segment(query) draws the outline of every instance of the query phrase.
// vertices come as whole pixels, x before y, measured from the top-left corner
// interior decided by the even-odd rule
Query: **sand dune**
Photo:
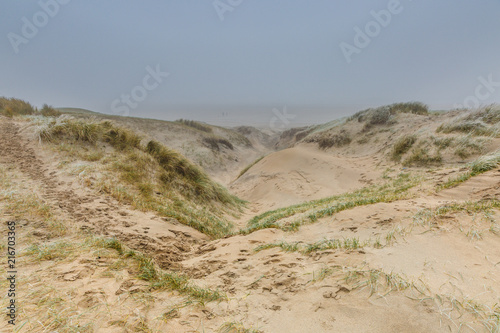
[[[380,176],[381,172],[375,168],[375,161],[373,157],[365,157],[361,158],[341,156],[336,156],[320,150],[311,144],[306,144],[282,150],[264,158],[241,177],[231,184],[229,188],[240,197],[253,203],[258,207],[258,211],[267,210],[294,204],[307,200],[311,200],[342,193],[365,186]]]
[[[68,331],[121,332],[139,331],[160,332],[498,332],[500,308],[500,224],[500,176],[497,137],[467,136],[470,145],[484,140],[481,152],[460,160],[454,152],[458,145],[444,145],[452,135],[456,141],[464,139],[457,134],[444,134],[436,131],[440,123],[448,123],[456,114],[419,118],[414,132],[408,133],[408,119],[366,130],[363,122],[353,121],[310,134],[289,148],[272,153],[255,164],[229,186],[230,191],[249,203],[231,211],[221,202],[212,205],[199,200],[200,211],[186,218],[177,212],[191,212],[183,206],[187,203],[143,186],[144,198],[135,191],[133,199],[158,197],[174,211],[162,211],[160,207],[134,205],[124,193],[128,186],[112,191],[96,184],[116,164],[107,164],[109,159],[130,155],[136,160],[145,151],[119,150],[118,157],[111,155],[111,145],[98,158],[88,155],[96,147],[86,142],[73,142],[73,150],[63,143],[41,142],[33,136],[36,128],[23,118],[0,118],[0,206],[3,221],[14,220],[18,222],[19,258],[19,321],[24,325],[20,332]],[[205,234],[189,219],[206,218],[215,229],[220,221],[212,216],[225,217],[235,227],[218,237]],[[393,146],[403,135],[416,133],[420,136],[398,160],[393,158]],[[470,161],[477,161],[481,154],[493,164],[466,179],[450,182],[472,171]],[[319,147],[321,140],[334,140],[356,132],[359,138],[341,146]],[[403,164],[416,155],[428,164]],[[432,157],[439,153],[442,158],[439,164]],[[7,331],[6,322],[0,322],[0,330]],[[90,165],[99,172],[87,174]],[[150,167],[155,160],[146,155]],[[422,154],[422,146],[431,154]]]

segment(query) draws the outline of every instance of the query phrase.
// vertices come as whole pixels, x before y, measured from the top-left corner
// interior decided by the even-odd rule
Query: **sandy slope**
[[[253,127],[242,127],[230,129],[205,124],[213,132],[207,133],[177,122],[140,118],[107,115],[98,113],[78,112],[69,114],[76,117],[93,118],[101,120],[106,119],[136,131],[145,139],[158,141],[179,152],[206,171],[214,180],[224,185],[228,184],[236,178],[242,168],[249,164],[259,157],[274,151],[274,144],[277,139],[277,135],[269,131],[262,131]],[[203,139],[215,136],[226,139],[233,145],[232,149],[220,144],[218,149],[214,149],[205,143]]]
[[[414,215],[423,209],[472,200],[500,198],[500,173],[498,169],[477,176],[455,188],[433,193],[428,186],[415,189],[415,198],[353,208],[304,226],[292,234],[272,228],[212,241],[205,236],[172,220],[165,221],[151,213],[137,212],[89,189],[59,168],[53,152],[33,141],[12,122],[0,118],[0,163],[18,172],[17,183],[33,189],[62,216],[74,222],[74,228],[88,230],[97,235],[115,236],[129,247],[153,256],[163,268],[179,270],[190,275],[198,285],[221,289],[228,294],[228,301],[178,307],[175,317],[164,321],[162,315],[183,302],[183,298],[174,292],[149,290],[147,285],[126,269],[109,277],[103,275],[107,267],[117,260],[112,258],[97,259],[92,253],[85,253],[70,261],[49,261],[46,265],[27,263],[19,269],[25,282],[19,293],[28,295],[28,282],[34,286],[47,285],[70,296],[84,321],[91,322],[95,332],[126,332],[138,330],[137,321],[141,320],[143,331],[166,332],[216,332],[226,322],[238,322],[259,332],[487,332],[483,312],[473,315],[456,304],[468,299],[491,309],[500,302],[500,237],[489,230],[492,221],[498,221],[499,211],[492,211],[489,221],[479,214],[450,213],[431,226],[415,224]],[[386,166],[377,155],[355,157],[321,151],[309,145],[300,145],[268,156],[230,186],[233,192],[251,202],[246,218],[269,209],[353,190],[379,179]],[[276,248],[255,252],[257,246],[280,241],[310,243],[327,238],[385,239],[391,231],[395,238],[380,248],[369,246],[354,250],[331,250],[308,254],[289,252]],[[387,287],[383,277],[373,286],[360,284],[370,280],[375,273],[398,274],[405,283],[414,282],[420,289]],[[44,315],[24,296],[26,312],[23,319],[32,319],[20,332],[44,332],[43,328],[35,322]],[[42,242],[48,240],[42,228],[26,224],[26,232],[31,233],[39,229],[40,234],[25,238],[25,247],[29,241]],[[425,174],[438,183],[457,171],[453,169]],[[481,229],[481,238],[468,237],[466,230]],[[8,211],[2,210],[2,223],[10,218]],[[327,267],[331,275],[322,276],[321,271]]]
[[[240,197],[254,204],[256,208],[253,213],[290,205],[309,200],[317,199],[350,191],[365,186],[381,176],[381,168],[375,169],[377,158],[372,156],[364,157],[348,157],[340,155],[333,155],[319,149],[311,144],[305,144],[282,150],[266,157],[250,169],[241,177],[231,184],[229,188]]]

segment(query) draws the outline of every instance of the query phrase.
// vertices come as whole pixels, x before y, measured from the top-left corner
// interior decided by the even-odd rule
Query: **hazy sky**
[[[337,1],[331,0],[164,0],[160,1],[100,0],[57,0],[25,1],[3,0],[0,4],[0,95],[25,99],[36,105],[47,103],[56,106],[81,107],[101,112],[170,119],[195,117],[214,122],[226,118],[267,123],[278,114],[297,124],[331,119],[368,107],[403,101],[421,100],[435,109],[452,108],[458,104],[487,104],[500,101],[500,0],[426,0]]]

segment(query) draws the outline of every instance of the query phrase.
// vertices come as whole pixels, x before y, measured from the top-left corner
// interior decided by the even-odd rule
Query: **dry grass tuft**
[[[440,190],[457,186],[462,183],[475,176],[493,169],[497,168],[500,164],[500,151],[498,150],[494,152],[483,156],[472,162],[468,166],[468,171],[457,176],[451,178],[437,188],[438,192]]]
[[[351,139],[348,132],[342,129],[339,133],[319,138],[317,142],[320,149],[327,149],[333,147],[340,147],[346,145],[348,145],[351,141]]]
[[[434,155],[430,155],[427,148],[421,147],[417,147],[412,150],[410,155],[403,161],[403,166],[421,166],[438,165],[442,162],[442,158],[438,151]]]
[[[302,203],[266,212],[251,219],[247,224],[247,228],[240,231],[244,235],[260,229],[269,228],[277,228],[290,231],[299,229],[300,225],[316,222],[320,218],[333,215],[341,211],[360,206],[372,204],[380,202],[390,202],[407,198],[410,196],[408,190],[419,183],[421,179],[412,177],[408,174],[400,174],[397,178],[380,185],[369,186],[352,192]],[[286,220],[293,216],[297,216],[296,220],[292,221]]]
[[[180,119],[175,121],[184,125],[198,130],[204,132],[208,133],[212,133],[213,131],[211,127],[207,125],[192,120]]]
[[[234,148],[233,144],[228,140],[224,138],[215,136],[209,136],[211,137],[206,137],[202,140],[204,144],[208,146],[211,150],[216,151],[220,151],[221,147],[222,146],[224,146],[232,151]]]
[[[394,143],[391,154],[393,160],[398,161],[402,158],[400,157],[405,154],[413,145],[416,142],[417,138],[415,135],[405,135]]]

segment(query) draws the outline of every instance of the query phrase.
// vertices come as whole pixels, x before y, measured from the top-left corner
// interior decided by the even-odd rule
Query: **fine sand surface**
[[[339,194],[357,189],[372,183],[372,181],[381,175],[380,168],[375,168],[377,158],[372,156],[364,157],[358,157],[336,156],[320,150],[310,144],[305,144],[279,151],[266,157],[229,186],[230,190],[241,198],[253,203],[253,213],[257,213],[302,202]]]
[[[35,261],[20,255],[18,293],[20,332],[356,332],[498,332],[500,307],[500,229],[496,230],[500,214],[497,208],[485,212],[452,211],[424,220],[421,213],[452,205],[500,199],[500,170],[496,168],[468,180],[453,188],[436,191],[436,185],[461,172],[455,165],[414,169],[425,181],[411,189],[411,196],[400,200],[363,205],[322,217],[293,231],[270,228],[214,240],[190,227],[148,211],[139,211],[85,185],[77,175],[68,173],[60,164],[59,155],[33,138],[23,122],[0,118],[0,168],[18,192],[34,193],[53,209],[60,218],[71,223],[68,241],[78,243],[83,231],[105,237],[114,237],[128,247],[152,257],[161,269],[185,273],[195,285],[219,290],[227,295],[227,299],[197,304],[174,290],[154,289],[123,263],[126,259],[82,248],[66,259]],[[378,150],[363,150],[363,154],[347,154],[345,150],[321,150],[313,143],[303,143],[268,155],[239,178],[223,176],[224,170],[220,170],[220,179],[234,180],[228,187],[231,192],[248,202],[246,210],[232,219],[237,228],[243,228],[252,217],[270,210],[352,191],[381,182],[385,171],[391,166],[388,178],[409,170],[387,160]],[[364,247],[329,249],[307,253],[275,247],[255,251],[257,247],[272,244],[297,244],[304,246],[327,239],[358,239]],[[26,250],[32,243],[41,244],[53,242],[43,224],[23,219],[18,222],[18,250]],[[0,201],[1,223],[15,218],[6,201]],[[62,317],[67,317],[59,330],[47,329]],[[11,332],[5,320],[1,320],[0,331]],[[67,309],[59,317],[53,309]],[[262,149],[252,150],[253,159]],[[0,274],[7,274],[4,265]]]

